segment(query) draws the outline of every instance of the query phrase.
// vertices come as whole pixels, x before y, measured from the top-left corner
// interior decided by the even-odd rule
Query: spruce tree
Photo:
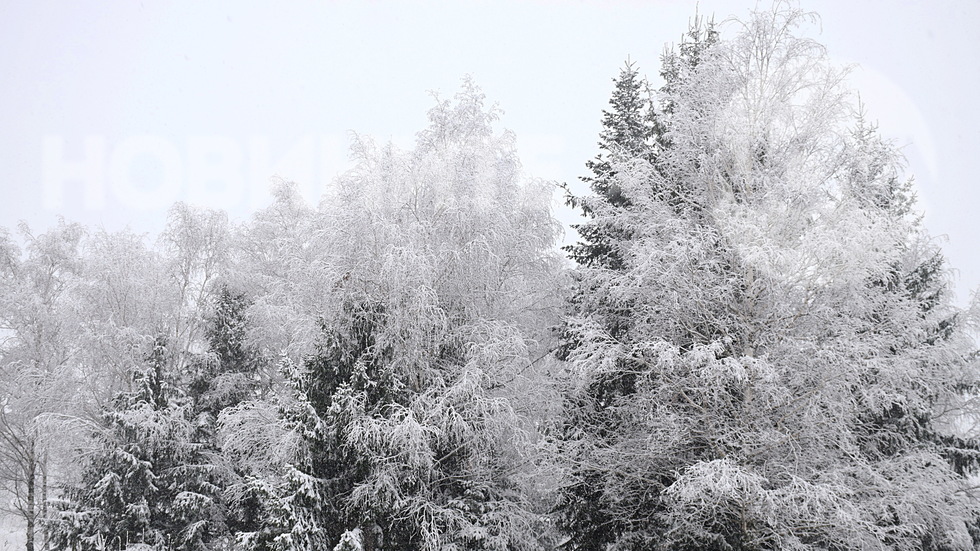
[[[186,393],[189,400],[189,413],[194,419],[193,441],[200,449],[200,455],[210,466],[216,491],[220,491],[219,511],[229,534],[255,531],[261,526],[264,509],[261,501],[264,497],[250,483],[250,470],[222,452],[219,436],[219,419],[223,413],[257,397],[260,391],[259,373],[266,363],[259,351],[250,343],[248,313],[251,302],[244,293],[232,291],[227,284],[222,284],[215,295],[212,311],[207,317],[204,334],[209,349],[193,359],[185,376]]]
[[[590,188],[595,197],[580,198],[569,194],[566,200],[570,206],[581,208],[583,215],[594,218],[588,222],[573,226],[583,241],[565,248],[571,258],[582,265],[595,265],[615,268],[621,265],[616,247],[616,241],[629,237],[621,234],[623,230],[604,224],[601,219],[596,220],[595,200],[613,207],[623,207],[629,205],[615,181],[614,164],[628,159],[649,157],[654,136],[653,113],[648,82],[640,75],[633,62],[627,62],[614,82],[614,90],[609,102],[611,110],[604,110],[602,122],[603,127],[598,144],[600,151],[596,158],[585,163],[592,175],[581,178]]]
[[[608,296],[590,274],[627,269],[623,262],[634,239],[635,211],[640,207],[631,202],[620,186],[617,169],[646,170],[652,175],[662,170],[659,163],[669,145],[666,124],[674,109],[669,99],[657,103],[632,63],[628,62],[617,79],[610,103],[612,111],[603,111],[603,130],[600,136],[600,155],[586,164],[593,174],[582,179],[590,185],[593,196],[567,198],[570,205],[580,206],[588,222],[574,226],[582,240],[577,244],[566,248],[570,258],[581,266],[574,285],[570,309],[574,316],[586,311],[616,339],[629,333],[633,314],[630,303]],[[614,513],[605,492],[605,474],[583,462],[575,471],[574,483],[561,487],[557,511],[558,525],[571,536],[570,544],[576,549],[599,549],[616,540],[627,525]],[[585,394],[566,394],[565,410],[568,417],[560,429],[565,439],[576,440],[580,438],[603,440],[618,429],[617,417],[609,411],[615,402],[636,392],[635,375],[638,369],[628,358],[615,359],[615,367],[590,380]],[[718,40],[712,22],[695,17],[677,52],[668,49],[662,58],[661,76],[665,82],[660,93],[668,93],[693,71],[705,50]],[[583,341],[573,322],[563,326],[558,356],[567,360],[590,343]],[[661,179],[660,189],[650,190],[675,205],[681,183]]]
[[[199,424],[208,434],[201,434],[202,438],[214,439],[214,424],[223,409],[235,406],[245,400],[253,398],[258,390],[258,373],[263,361],[261,355],[248,341],[248,323],[246,315],[250,302],[244,294],[233,292],[224,284],[215,295],[213,310],[204,329],[204,335],[208,345],[208,350],[192,361],[188,371],[186,384],[187,392],[193,403],[194,414],[200,417]]]
[[[569,374],[558,452],[566,467],[557,517],[575,549],[876,549],[969,549],[978,507],[965,497],[965,477],[976,470],[977,442],[951,433],[946,413],[976,381],[973,344],[948,302],[940,257],[914,217],[898,154],[858,121],[856,134],[843,130],[850,110],[840,71],[829,64],[820,45],[795,34],[808,15],[784,5],[753,14],[736,37],[696,51],[698,61],[663,90],[662,147],[653,158],[622,163],[614,177],[629,207],[594,209],[628,234],[619,267],[595,266],[579,269],[580,284],[567,325]],[[609,315],[618,306],[625,317]]]
[[[293,395],[280,406],[280,414],[287,427],[302,439],[303,445],[299,456],[287,468],[282,487],[267,508],[271,513],[261,530],[249,539],[253,548],[288,549],[330,549],[339,542],[343,533],[352,527],[373,535],[376,531],[372,517],[367,511],[355,511],[346,506],[345,496],[367,477],[370,463],[361,450],[349,444],[346,437],[353,415],[383,415],[385,408],[397,404],[397,388],[384,350],[376,349],[375,335],[383,321],[383,308],[369,303],[351,303],[344,306],[340,326],[333,326],[321,320],[321,333],[313,353],[306,357],[302,366],[294,366],[286,359],[281,368]],[[388,548],[409,548],[411,541],[398,538],[392,526],[387,532]],[[354,393],[362,394],[365,402],[349,401]]]
[[[566,201],[570,206],[580,208],[587,221],[573,226],[582,241],[565,249],[570,258],[581,265],[616,269],[621,267],[619,246],[630,241],[629,227],[617,227],[609,213],[628,208],[630,204],[616,180],[617,166],[641,160],[657,166],[657,160],[670,145],[666,125],[674,109],[670,92],[680,85],[697,66],[705,52],[719,39],[713,20],[695,16],[676,49],[668,49],[662,54],[660,76],[663,82],[658,98],[645,78],[641,77],[635,63],[628,61],[614,82],[613,92],[609,101],[610,109],[602,112],[602,130],[599,137],[599,155],[585,163],[591,174],[580,179],[590,187],[591,195],[578,197],[566,192]],[[680,183],[668,183],[668,188],[659,191],[672,194],[674,201],[681,198],[671,187]]]
[[[141,543],[188,551],[202,549],[213,536],[224,531],[218,504],[217,491],[203,458],[200,445],[193,441],[193,425],[184,400],[173,384],[169,354],[163,338],[155,342],[144,365],[134,371],[134,391],[120,394],[104,415],[104,428],[94,436],[99,447],[85,461],[80,481],[66,488],[67,506],[55,528],[57,542],[72,548],[91,550]]]

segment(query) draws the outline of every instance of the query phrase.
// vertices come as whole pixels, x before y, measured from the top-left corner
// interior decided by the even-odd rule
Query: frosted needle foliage
[[[821,46],[800,34],[813,17],[786,3],[727,24],[733,38],[716,40],[713,26],[697,20],[679,53],[666,53],[667,82],[652,110],[654,140],[641,155],[621,149],[608,156],[618,197],[600,194],[584,199],[590,219],[584,245],[601,243],[617,263],[583,261],[564,334],[568,373],[564,413],[556,441],[566,475],[558,503],[559,519],[574,549],[853,549],[972,549],[978,509],[967,493],[967,477],[976,470],[977,442],[949,429],[965,390],[976,385],[975,349],[949,302],[943,260],[910,212],[909,182],[901,179],[901,156],[869,124],[843,84],[846,74],[829,63]]]

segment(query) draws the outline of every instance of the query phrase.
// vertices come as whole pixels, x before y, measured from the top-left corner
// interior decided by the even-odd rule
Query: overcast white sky
[[[225,209],[238,221],[268,202],[267,186],[273,174],[297,181],[311,201],[346,164],[349,130],[408,145],[432,104],[429,89],[450,96],[467,73],[506,111],[499,126],[515,131],[526,170],[533,176],[572,183],[585,173],[584,162],[595,155],[600,117],[611,93],[611,81],[628,55],[654,81],[664,44],[677,41],[695,10],[694,2],[421,1],[375,2],[18,2],[0,0],[0,225],[11,228],[23,219],[38,231],[54,225],[57,216],[113,230],[125,227],[154,234],[162,228],[168,206],[179,200]],[[959,302],[980,285],[980,261],[974,244],[980,230],[980,166],[980,115],[975,98],[980,82],[976,30],[980,25],[980,1],[826,1],[810,0],[801,4],[821,14],[821,24],[810,30],[840,63],[858,63],[852,81],[885,134],[905,148],[930,233],[949,236],[943,248],[958,275]],[[702,14],[746,16],[756,2],[700,1]]]

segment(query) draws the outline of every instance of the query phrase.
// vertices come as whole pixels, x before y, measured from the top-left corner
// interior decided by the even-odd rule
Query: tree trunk
[[[26,551],[34,551],[35,515],[35,494],[36,462],[33,452],[28,459],[26,474],[26,479],[27,491],[25,507],[26,533]]]
[[[41,513],[43,548],[46,551],[50,551],[50,538],[48,518],[48,501],[47,497],[48,483],[47,477],[48,457],[47,450],[45,450],[42,456],[40,465],[41,475]]]

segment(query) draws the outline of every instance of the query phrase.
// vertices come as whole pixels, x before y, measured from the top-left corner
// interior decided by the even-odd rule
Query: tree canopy
[[[842,83],[845,73],[829,64],[820,45],[796,34],[809,15],[782,3],[739,23],[737,37],[695,48],[699,56],[661,90],[663,147],[619,159],[613,177],[621,198],[598,194],[589,200],[592,226],[618,227],[620,263],[613,266],[585,262],[580,269],[572,317],[565,324],[568,365],[564,416],[558,420],[558,450],[568,473],[560,492],[559,518],[574,548],[683,549],[921,549],[972,548],[978,508],[966,492],[966,476],[975,471],[978,442],[948,433],[951,411],[976,384],[975,349],[949,304],[941,257],[909,210],[908,185],[902,181],[899,156],[856,112]]]
[[[565,197],[582,215],[575,244],[559,249],[562,227],[552,214],[553,194],[563,186],[530,177],[521,167],[515,134],[497,128],[501,112],[468,77],[451,98],[436,97],[425,124],[407,150],[354,134],[351,168],[329,186],[318,205],[305,204],[294,183],[278,182],[272,204],[238,224],[221,211],[175,204],[160,238],[85,228],[63,221],[45,233],[0,231],[0,486],[27,528],[27,549],[292,550],[953,550],[980,546],[980,501],[972,484],[980,465],[980,441],[975,433],[980,303],[962,311],[950,303],[950,268],[916,212],[914,188],[900,153],[866,116],[840,69],[805,31],[815,17],[787,2],[720,25],[696,16],[680,44],[663,52],[657,87],[630,60],[617,72],[595,155],[585,163],[586,195]]]

